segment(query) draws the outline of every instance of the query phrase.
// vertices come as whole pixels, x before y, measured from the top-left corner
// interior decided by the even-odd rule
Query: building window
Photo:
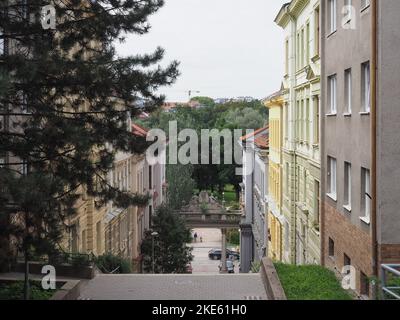
[[[307,198],[307,173],[306,169],[303,169],[303,199],[302,199],[304,204],[306,204]]]
[[[328,78],[328,98],[329,110],[329,114],[334,115],[337,113],[337,78],[336,74],[329,77]]]
[[[363,168],[362,169],[361,190],[362,190],[361,199],[361,206],[362,212],[364,215],[361,219],[368,224],[370,223],[371,207],[371,198],[372,200],[371,193],[371,192],[370,170]]]
[[[300,33],[297,33],[297,38],[296,42],[297,40],[296,53],[296,66],[297,68],[295,69],[299,70],[301,68],[300,63]]]
[[[318,96],[314,96],[313,101],[314,101],[313,106],[314,104],[314,117],[313,121],[314,129],[314,142],[312,142],[316,145],[319,145],[319,140],[320,130],[319,126],[320,122],[319,120],[320,116],[319,109],[320,105],[319,104],[319,98]]]
[[[308,99],[306,99],[306,103],[305,120],[305,132],[306,130],[305,138],[307,145],[310,141],[310,100]]]
[[[22,13],[22,17],[23,19],[27,19],[28,17],[28,0],[22,0],[21,3],[22,8],[21,8]]]
[[[153,214],[152,207],[153,206],[149,205],[149,228],[150,230],[153,224],[152,217]]]
[[[344,169],[344,207],[349,211],[351,211],[351,187],[352,183],[351,174],[351,164],[347,162],[345,162]]]
[[[370,7],[370,0],[361,0],[361,10],[362,10],[368,7],[369,5]]]
[[[345,21],[345,23],[347,23],[351,21],[352,17],[352,0],[345,0],[345,4],[346,14],[347,14],[345,18],[348,18]]]
[[[330,32],[331,33],[335,32],[337,29],[337,0],[328,0],[328,21],[329,25],[328,29]]]
[[[87,249],[87,234],[86,230],[83,230],[82,233],[82,253],[86,253]]]
[[[301,111],[300,112],[300,120],[299,118],[300,126],[300,141],[303,142],[304,142],[305,138],[305,104],[303,98],[300,102]]]
[[[5,44],[4,33],[2,29],[0,29],[0,56],[4,54],[5,52]]]
[[[363,63],[361,68],[362,74],[362,81],[361,85],[362,93],[362,112],[367,113],[371,112],[370,111],[370,63],[368,62],[364,62],[366,63]]]
[[[97,253],[99,256],[102,252],[102,238],[101,225],[101,221],[98,221],[96,224],[96,241]]]
[[[315,55],[319,55],[320,47],[320,14],[319,7],[317,7],[314,12],[314,24],[315,28],[314,33],[314,39],[315,43],[314,48],[314,53]]]
[[[149,189],[150,191],[153,187],[152,174],[152,166],[149,166],[148,174],[149,174],[148,178],[149,182]]]
[[[370,286],[368,277],[362,272],[360,272],[360,291],[361,295],[366,296],[368,297],[370,294]]]
[[[301,62],[301,66],[300,66],[301,68],[305,66],[305,46],[304,41],[305,43],[304,31],[304,27],[301,31],[301,41],[300,39],[301,43],[300,49],[301,57],[300,55]]]
[[[346,114],[351,114],[352,112],[352,76],[351,69],[347,69],[346,71],[345,69],[345,102]]]
[[[27,175],[28,173],[28,164],[27,160],[23,159],[22,162],[21,166],[21,170],[20,171],[22,175]]]
[[[335,244],[333,240],[334,239],[329,238],[328,251],[328,253],[330,257],[334,258],[335,254]]]
[[[343,263],[344,261],[344,266],[351,266],[351,259],[345,252],[344,254],[344,258]]]
[[[329,157],[328,158],[328,173],[327,171],[328,177],[328,195],[334,200],[338,199],[337,198],[337,186],[336,181],[337,177],[336,172],[337,166],[337,162],[335,158]]]
[[[0,167],[1,169],[6,162],[6,154],[3,150],[1,153],[0,151]]]
[[[306,40],[305,47],[306,47],[305,49],[306,65],[310,64],[309,63],[310,55],[310,25],[308,22],[306,25],[306,37],[305,42]]]
[[[290,245],[290,227],[288,222],[285,222],[285,251],[288,252],[289,252],[290,248],[289,249]]]
[[[288,139],[289,135],[289,130],[288,132],[289,126],[289,113],[288,104],[285,104],[284,109],[284,114],[285,120],[284,124],[285,134],[285,139]]]
[[[318,180],[314,180],[314,226],[319,229],[320,217],[320,183]]]
[[[285,43],[285,74],[288,75],[289,71],[289,40],[286,40]]]
[[[288,162],[286,162],[286,187],[285,185],[286,194],[289,195],[290,185],[290,167]]]

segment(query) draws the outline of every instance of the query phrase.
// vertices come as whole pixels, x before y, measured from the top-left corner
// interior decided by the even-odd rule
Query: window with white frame
[[[371,112],[370,111],[370,65],[369,61],[364,63],[363,62],[361,69],[362,75],[361,73],[362,79],[361,87],[362,89],[362,112],[367,113]]]
[[[351,114],[352,112],[352,74],[351,69],[347,69],[346,71],[345,69],[345,106],[346,110],[345,113],[347,114]]]
[[[337,0],[328,0],[328,22],[329,24],[328,29],[331,34],[337,30]]]
[[[346,17],[344,18],[346,18],[345,22],[347,22],[351,21],[352,17],[352,11],[353,13],[352,6],[352,0],[345,0]]]
[[[361,0],[361,10],[362,10],[368,7],[369,5],[370,7],[370,0]]]
[[[314,180],[314,226],[319,228],[320,218],[320,183],[318,180]]]
[[[351,164],[347,162],[345,162],[344,167],[344,206],[346,210],[351,211],[352,196],[351,187],[352,183],[351,174]]]
[[[371,202],[372,198],[371,193],[371,185],[370,170],[365,168],[362,168],[361,191],[361,206],[362,212],[364,216],[360,218],[365,222],[369,224],[370,223],[371,209]]]
[[[329,114],[331,114],[333,115],[337,113],[337,78],[336,73],[335,75],[329,76],[328,79],[328,100]]]
[[[337,173],[336,175],[337,169],[337,163],[336,159],[332,157],[328,157],[328,168],[327,173],[328,177],[328,194],[332,199],[336,200],[337,198]]]
[[[4,33],[2,29],[0,29],[0,56],[4,54],[5,52],[5,44]]]
[[[314,53],[315,55],[319,55],[320,49],[320,11],[319,7],[317,7],[314,12],[314,45]]]
[[[6,162],[6,153],[4,152],[0,152],[0,169]]]

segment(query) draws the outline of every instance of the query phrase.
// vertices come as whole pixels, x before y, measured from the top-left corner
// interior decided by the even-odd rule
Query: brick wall
[[[337,211],[332,205],[326,201],[324,202],[325,214],[325,230],[323,242],[323,252],[325,259],[325,266],[340,273],[344,265],[344,253],[351,259],[351,264],[356,270],[356,280],[357,292],[360,292],[360,283],[361,271],[369,278],[373,272],[372,265],[372,240],[370,234],[367,233],[351,223],[350,219],[343,214]],[[333,240],[335,245],[334,256],[332,257],[329,256],[329,237]]]
[[[378,254],[380,263],[400,264],[400,244],[382,244],[378,246]]]

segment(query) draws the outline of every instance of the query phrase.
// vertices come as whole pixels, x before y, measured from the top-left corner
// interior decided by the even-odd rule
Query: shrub
[[[239,245],[240,243],[240,234],[238,230],[236,229],[230,229],[227,233],[227,242],[234,245]]]
[[[132,271],[130,262],[126,259],[120,256],[114,255],[109,253],[101,256],[97,257],[95,261],[97,267],[104,273],[112,273],[110,272],[122,274],[131,273]]]
[[[253,261],[251,264],[251,272],[254,273],[259,273],[261,266],[261,262],[259,261]]]
[[[19,281],[11,283],[0,284],[0,300],[22,300],[24,295],[24,281]],[[51,298],[55,291],[56,290],[45,290],[41,287],[39,283],[31,281],[30,284],[30,300],[47,300]]]

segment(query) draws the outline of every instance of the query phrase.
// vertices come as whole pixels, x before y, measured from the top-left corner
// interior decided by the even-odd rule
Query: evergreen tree
[[[186,273],[187,264],[194,258],[191,253],[192,248],[185,245],[191,242],[191,235],[190,230],[186,228],[185,224],[182,218],[166,205],[162,205],[157,209],[152,221],[152,230],[146,232],[141,248],[144,258],[144,269],[148,272],[152,272],[153,264],[153,240],[154,242],[154,269],[155,273]],[[152,232],[157,232],[157,235],[152,236]]]
[[[167,201],[170,208],[174,210],[178,210],[183,206],[189,203],[194,193],[195,183],[194,179],[192,178],[193,172],[193,166],[189,164],[189,165],[176,164],[176,165],[169,164],[166,169],[168,185],[167,192]]]
[[[25,260],[29,260],[29,252],[35,251],[49,253],[56,249],[67,216],[73,213],[74,204],[81,189],[96,198],[96,203],[101,206],[111,199],[120,207],[146,204],[148,196],[123,192],[110,185],[106,179],[107,173],[113,166],[114,156],[117,151],[132,152],[141,152],[148,146],[144,140],[133,135],[127,125],[130,119],[144,111],[150,112],[163,102],[164,97],[156,93],[160,87],[172,84],[178,75],[177,62],[173,62],[165,68],[158,66],[165,53],[160,47],[152,54],[118,57],[114,45],[117,40],[124,41],[127,33],[142,35],[149,31],[148,17],[156,12],[163,4],[164,0],[113,0],[83,1],[73,0],[52,2],[56,12],[56,29],[44,29],[40,20],[42,6],[49,5],[48,1],[17,1],[0,1],[0,43],[5,42],[5,51],[0,56],[0,116],[6,124],[0,133],[0,155],[5,161],[0,170],[0,185],[2,189],[0,200],[0,219],[3,223],[1,236],[13,235],[18,241],[19,249],[25,252]],[[12,225],[9,217],[15,217]]]

